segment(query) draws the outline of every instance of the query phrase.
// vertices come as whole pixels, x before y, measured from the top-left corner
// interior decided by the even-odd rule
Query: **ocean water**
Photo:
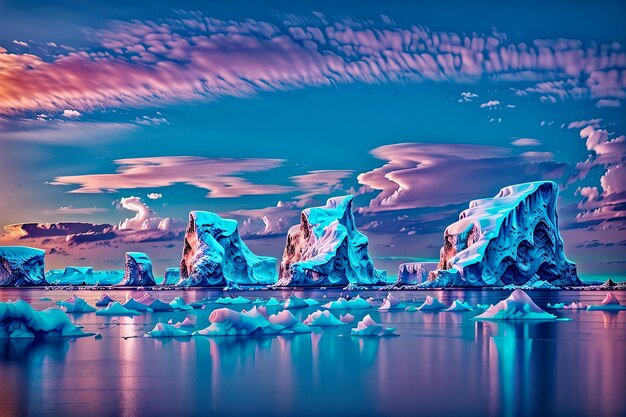
[[[213,305],[192,312],[146,313],[138,317],[116,319],[89,314],[71,314],[72,320],[89,332],[102,334],[102,338],[0,341],[0,415],[5,416],[201,416],[469,416],[626,416],[626,311],[616,313],[558,310],[556,314],[573,321],[529,322],[490,322],[471,320],[476,313],[351,311],[357,320],[369,313],[379,323],[398,328],[399,338],[357,338],[349,336],[350,325],[296,336],[157,339],[137,337],[152,329],[157,322],[180,321],[188,314],[198,316],[199,327],[206,327],[210,310],[221,306]],[[0,289],[0,301],[21,297],[39,309],[51,306],[75,293],[93,305],[104,291],[45,291],[41,289]],[[431,294],[447,304],[457,298],[480,304],[494,303],[508,296],[511,291],[469,291],[394,292],[394,296],[415,304]],[[532,291],[528,293],[541,308],[549,302],[599,303],[606,293],[599,291]],[[188,302],[226,295],[223,291],[193,290],[152,292],[166,302],[181,294]],[[292,291],[232,291],[233,296],[287,298]],[[298,296],[327,301],[339,297],[340,290],[295,292]],[[105,291],[117,300],[143,293],[135,290]],[[317,308],[293,311],[300,320]],[[386,293],[363,291],[361,296],[382,298]],[[626,304],[626,293],[614,292],[622,304]],[[40,301],[45,295],[54,301]]]

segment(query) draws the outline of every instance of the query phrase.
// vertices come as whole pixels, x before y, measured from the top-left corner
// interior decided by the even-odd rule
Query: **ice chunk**
[[[233,297],[222,297],[218,298],[215,302],[216,304],[235,305],[241,305],[250,304],[251,302],[249,299],[241,296],[239,296],[235,298]]]
[[[127,309],[136,311],[141,312],[152,312],[153,310],[146,305],[142,303],[141,303],[136,299],[131,297],[131,298],[125,300],[125,301],[122,305]]]
[[[169,304],[164,302],[153,296],[150,293],[146,292],[139,298],[136,301],[148,307],[152,311],[172,311],[173,307]]]
[[[101,315],[122,316],[134,316],[142,314],[138,311],[128,309],[118,302],[111,302],[107,307],[101,310],[96,311],[95,315]]]
[[[344,303],[346,302],[345,298],[341,297],[337,300],[328,302],[321,307],[323,307],[327,309],[334,310],[341,310],[348,309],[347,305]]]
[[[44,273],[44,259],[45,251],[43,250],[24,246],[0,246],[0,286],[16,286],[43,285],[47,284]]]
[[[96,308],[90,305],[83,299],[73,294],[69,299],[62,301],[57,302],[58,306],[65,310],[66,313],[78,313],[95,312]]]
[[[452,302],[452,304],[444,311],[450,312],[454,312],[469,311],[474,310],[472,306],[466,302],[457,299]]]
[[[305,324],[310,326],[327,327],[331,327],[343,325],[344,323],[338,319],[329,311],[324,311],[318,310],[315,312],[310,314],[303,322]]]
[[[405,303],[398,299],[389,292],[382,304],[378,309],[380,311],[403,310],[407,307]]]
[[[171,324],[157,323],[153,329],[145,334],[144,337],[161,338],[184,337],[191,336],[191,333],[188,331],[180,329]]]
[[[93,268],[91,267],[68,266],[61,270],[51,270],[46,273],[46,279],[49,283],[57,285],[91,285],[95,284],[95,281],[93,273]]]
[[[111,286],[120,284],[124,277],[125,271],[123,270],[109,270],[95,271],[92,272],[95,285],[100,286]]]
[[[179,323],[174,324],[174,327],[180,328],[181,327],[188,327],[186,328],[195,327],[196,325],[196,318],[191,316],[187,316],[182,322],[177,322]]]
[[[154,286],[156,283],[152,271],[152,262],[146,254],[141,252],[127,252],[125,255],[125,272],[123,280],[118,284],[124,286]]]
[[[377,323],[373,320],[368,313],[362,320],[358,322],[357,327],[351,330],[351,336],[372,337],[381,337],[394,335],[396,328],[385,328],[381,325]]]
[[[214,213],[203,211],[192,211],[189,215],[189,223],[185,235],[183,253],[180,269],[180,286],[209,286],[241,284],[274,284],[276,280],[276,258],[255,255],[240,238],[236,220],[222,218]]]
[[[354,321],[355,317],[349,313],[344,314],[346,315],[341,315],[340,313],[340,317],[339,320],[344,323],[347,324],[351,323]]]
[[[626,310],[626,306],[622,306],[617,299],[613,293],[608,292],[603,300],[600,305],[591,305],[587,307],[587,311],[613,311]]]
[[[566,305],[562,308],[566,309],[579,310],[583,310],[587,308],[587,306],[582,304],[581,302],[573,302],[568,305]]]
[[[257,311],[255,306],[249,311],[237,312],[227,308],[220,308],[213,311],[209,317],[210,325],[202,330],[195,331],[192,335],[213,336],[259,335],[275,335],[280,333],[285,327],[271,324],[264,316]]]
[[[367,301],[360,297],[360,295],[357,295],[357,296],[349,300],[347,300],[343,303],[349,308],[347,309],[355,310],[359,310],[373,308],[373,305],[371,304]]]
[[[295,317],[289,310],[284,310],[276,314],[269,316],[268,321],[273,324],[282,326],[286,329],[282,331],[283,334],[292,333],[311,333],[311,329],[306,325],[298,321]]]
[[[293,295],[285,302],[284,307],[286,309],[295,309],[306,308],[310,306],[310,305],[307,301],[300,298],[294,295]]]
[[[192,306],[188,305],[182,297],[178,296],[179,297],[176,297],[169,303],[171,307],[175,310],[177,310],[188,311],[193,309]]]
[[[271,297],[268,301],[263,304],[267,307],[277,307],[281,305],[281,302],[280,302],[276,299],[273,297]]]
[[[425,300],[418,309],[420,311],[431,311],[438,310],[446,308],[447,307],[436,298],[429,295],[427,295]]]
[[[494,305],[492,305],[483,313],[474,317],[475,319],[498,320],[552,320],[557,319],[555,315],[546,312],[537,306],[527,294],[523,290],[517,289],[507,298]]]
[[[320,302],[314,299],[311,298],[307,298],[302,300],[309,306],[315,306],[320,305]]]
[[[353,196],[329,198],[325,206],[309,208],[302,211],[300,224],[290,228],[281,264],[278,286],[312,286],[356,284],[361,285],[385,284],[385,273],[375,269],[368,252],[368,238],[356,229],[352,208]]]
[[[98,307],[104,307],[109,305],[109,303],[114,302],[114,300],[106,294],[105,294],[101,296],[101,297],[96,303],[95,305]]]
[[[92,335],[94,333],[85,333],[79,327],[72,324],[67,314],[58,308],[48,308],[42,311],[37,311],[29,304],[23,300],[19,299],[15,301],[0,302],[0,339],[11,338],[60,337],[80,337]]]

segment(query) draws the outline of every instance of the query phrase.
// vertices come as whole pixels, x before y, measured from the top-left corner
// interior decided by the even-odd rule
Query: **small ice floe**
[[[96,308],[90,305],[83,299],[75,295],[71,295],[73,296],[63,301],[58,301],[57,305],[67,313],[80,313],[95,312]]]
[[[396,328],[386,328],[379,324],[374,321],[368,313],[362,320],[358,322],[357,327],[351,330],[351,336],[370,337],[379,337],[390,336],[395,335]]]
[[[139,312],[152,312],[153,310],[144,304],[141,303],[134,298],[130,298],[126,300],[125,301],[125,302],[121,305],[127,309]]]
[[[172,308],[172,309],[182,311],[188,311],[193,309],[193,307],[192,306],[187,304],[185,300],[182,297],[178,296],[172,300],[169,304]]]
[[[282,303],[275,298],[273,297],[270,298],[270,299],[263,303],[267,307],[277,307],[281,306]]]
[[[222,297],[218,298],[215,302],[216,304],[231,305],[243,305],[252,303],[248,298],[240,296],[236,297]]]
[[[434,311],[444,309],[447,307],[436,298],[428,295],[423,303],[419,306],[417,310],[420,311]]]
[[[306,325],[298,321],[295,317],[289,310],[284,310],[276,314],[269,316],[268,320],[271,324],[283,326],[284,330],[281,332],[282,334],[297,333],[311,333],[312,330]]]
[[[275,335],[280,334],[284,327],[279,325],[275,325],[270,322],[253,307],[250,311],[239,312],[226,308],[220,308],[213,311],[209,317],[210,325],[204,329],[193,332],[193,336],[226,336],[249,335]]]
[[[114,300],[106,294],[104,294],[96,303],[95,305],[98,307],[105,307],[109,305],[109,303],[116,301]]]
[[[294,295],[293,295],[285,302],[284,307],[286,309],[295,309],[306,308],[310,306],[308,302],[305,300],[298,297]]]
[[[342,297],[338,298],[336,301],[332,301],[323,305],[323,307],[332,310],[343,310],[348,309],[352,310],[363,309],[368,309],[374,306],[368,302],[359,296],[361,295],[357,295],[357,296],[353,298],[348,300]]]
[[[142,314],[138,311],[129,309],[124,306],[118,302],[111,302],[107,307],[101,310],[95,312],[96,315],[122,316],[135,316]]]
[[[591,305],[587,307],[587,311],[615,311],[626,310],[626,306],[622,306],[613,293],[608,292],[602,302],[598,305]]]
[[[558,318],[555,315],[548,313],[537,306],[529,296],[522,289],[517,289],[507,298],[501,301],[495,305],[491,305],[485,312],[474,317],[475,319],[494,320],[554,320]]]
[[[324,311],[318,310],[310,314],[303,322],[305,324],[310,326],[327,327],[331,327],[340,326],[346,324],[341,321],[328,310]]]
[[[583,310],[587,308],[587,306],[579,302],[573,302],[569,304],[563,303],[553,303],[555,304],[548,303],[547,308],[556,309],[562,309],[579,310]]]
[[[157,323],[154,328],[150,331],[143,335],[143,337],[160,338],[185,337],[191,336],[190,331],[182,330],[170,324],[161,323]]]
[[[30,304],[23,300],[19,299],[15,301],[0,302],[0,339],[11,338],[9,339],[24,338],[47,337],[81,337],[94,335],[92,333],[85,333],[77,326],[72,324],[67,314],[58,308],[48,308],[42,311],[35,310]]]
[[[171,305],[153,296],[150,293],[146,292],[139,298],[136,301],[146,306],[153,311],[172,311],[173,309]]]
[[[346,324],[352,323],[354,321],[355,317],[349,313],[344,314],[346,315],[341,315],[340,313],[340,321]]]
[[[174,327],[181,328],[181,327],[185,328],[194,327],[196,326],[196,318],[192,316],[188,316],[181,322],[176,323],[175,322]]]
[[[320,305],[320,302],[314,299],[310,298],[303,299],[307,304],[309,306],[316,306]]]
[[[447,308],[444,311],[451,312],[473,311],[473,307],[468,303],[457,299],[453,301],[451,305]]]
[[[38,300],[43,301],[52,301],[52,299],[48,297],[40,297],[40,299]]]
[[[339,299],[332,301],[328,302],[321,307],[331,310],[343,310],[348,309],[347,305],[345,304],[347,300],[345,298],[341,297]]]
[[[389,292],[384,300],[382,305],[377,309],[380,311],[404,310],[407,308],[405,303],[398,299]]]

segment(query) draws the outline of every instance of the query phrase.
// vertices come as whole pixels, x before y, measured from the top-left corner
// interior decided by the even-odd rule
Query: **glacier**
[[[182,260],[180,266],[180,277],[179,286],[196,286],[247,285],[269,285],[276,283],[276,258],[255,255],[240,238],[236,220],[222,218],[215,213],[203,211],[192,211],[189,215],[189,222],[185,234]]]
[[[408,263],[403,263],[398,266],[398,277],[396,285],[415,285],[420,284],[428,280],[429,273],[437,269],[438,262],[412,262]]]
[[[95,284],[94,276],[92,267],[68,266],[63,269],[59,269],[49,270],[46,274],[46,281],[51,284],[60,285],[91,285]]]
[[[94,279],[94,284],[97,286],[109,286],[118,285],[124,278],[125,270],[95,270],[92,272]]]
[[[15,301],[0,302],[0,339],[7,339],[45,337],[81,337],[93,335],[93,333],[85,333],[77,326],[72,324],[67,314],[58,308],[51,308],[41,311],[35,310],[30,304],[23,300],[19,299]]]
[[[156,285],[152,270],[152,262],[146,254],[141,252],[127,252],[125,255],[125,272],[123,280],[117,285],[124,286],[152,286]]]
[[[180,280],[180,268],[178,267],[170,267],[172,268],[167,268],[165,273],[163,283],[160,285],[176,285]]]
[[[17,286],[44,285],[47,283],[44,272],[44,261],[45,251],[43,250],[24,246],[0,246],[0,286]]]
[[[289,229],[285,248],[280,267],[278,286],[313,286],[336,285],[374,285],[385,284],[385,272],[376,270],[368,252],[368,238],[357,230],[352,211],[353,196],[331,197],[324,206],[304,209],[301,213],[300,224],[293,226]]]
[[[551,181],[539,181],[508,186],[501,189],[495,197],[471,201],[467,209],[460,214],[459,220],[446,228],[444,235],[444,244],[440,251],[440,259],[436,270],[429,274],[429,280],[421,285],[427,287],[464,286],[489,286],[520,285],[541,280],[557,285],[583,285],[576,274],[576,266],[566,258],[559,230],[557,209],[558,185]]]

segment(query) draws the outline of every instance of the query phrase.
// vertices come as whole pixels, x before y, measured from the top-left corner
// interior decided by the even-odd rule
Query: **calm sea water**
[[[626,416],[626,312],[615,313],[559,310],[557,314],[574,321],[538,322],[481,322],[470,319],[477,313],[369,312],[352,312],[358,319],[368,313],[379,323],[398,328],[399,337],[381,339],[349,337],[350,326],[336,329],[316,330],[313,334],[272,337],[233,337],[162,340],[139,337],[160,321],[182,320],[188,313],[146,313],[139,317],[115,319],[87,314],[72,314],[72,319],[86,331],[103,334],[100,340],[90,337],[76,340],[22,341],[0,340],[0,415],[17,416],[61,415],[66,416],[183,416],[206,415],[233,416],[520,416]],[[429,293],[447,304],[458,297],[478,304],[494,303],[508,296],[510,291],[472,291],[394,292],[395,297],[417,303]],[[543,308],[549,302],[599,303],[605,292],[531,291],[530,296]],[[16,289],[1,289],[0,301],[21,297],[40,309],[70,296],[72,292]],[[223,291],[153,291],[154,295],[166,302],[181,294],[188,302],[225,295]],[[243,291],[232,295],[286,298],[292,291]],[[297,291],[299,297],[336,299],[341,291]],[[208,315],[215,305],[193,312],[202,328],[208,324]],[[142,292],[117,290],[106,292],[119,301]],[[102,291],[74,291],[93,305]],[[300,320],[317,308],[293,311]],[[363,296],[383,297],[385,293],[361,292]],[[626,305],[626,293],[614,293]],[[54,301],[39,301],[44,295]]]

